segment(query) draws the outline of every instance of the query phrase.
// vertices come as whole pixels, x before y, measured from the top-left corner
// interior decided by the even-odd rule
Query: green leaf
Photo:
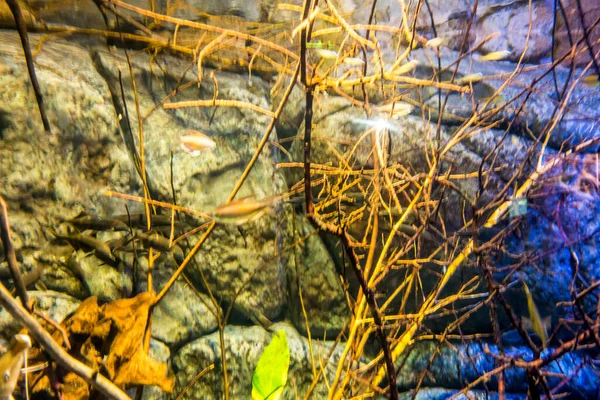
[[[264,350],[259,360],[252,379],[252,400],[278,400],[283,392],[287,379],[290,360],[290,353],[285,332],[281,330],[273,336],[271,342]]]

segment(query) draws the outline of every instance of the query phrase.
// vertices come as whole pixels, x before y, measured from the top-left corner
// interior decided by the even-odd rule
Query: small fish
[[[436,48],[437,48],[444,45],[448,42],[448,39],[446,38],[436,37],[434,38],[429,40],[425,43],[425,47]]]
[[[94,255],[107,264],[115,267],[117,264],[115,257],[112,253],[110,247],[105,243],[90,236],[74,233],[67,235],[61,235],[52,230],[49,231],[58,239],[64,240],[70,243],[74,247],[80,247],[87,251],[92,251]]]
[[[70,256],[69,257],[66,262],[65,265],[70,272],[71,272],[74,277],[82,281],[86,280],[85,279],[85,273],[78,259],[77,254],[78,253],[75,253]]]
[[[391,113],[393,119],[400,118],[407,115],[411,113],[413,109],[413,106],[409,104],[401,102],[396,102],[394,103],[390,103],[382,106],[378,106],[376,109],[377,112],[387,114],[384,116],[388,117]]]
[[[40,292],[48,291],[48,289],[46,285],[41,281],[38,281],[33,284],[33,285],[36,290]]]
[[[243,218],[250,217],[241,223],[247,222],[248,220],[260,217],[264,214],[265,208],[269,207],[274,203],[274,198],[270,197],[262,200],[256,200],[251,196],[249,196],[217,207],[213,210],[212,215],[218,218]]]
[[[583,80],[584,84],[585,84],[591,87],[597,87],[600,83],[600,78],[598,77],[599,76],[594,74],[592,75],[586,76]]]
[[[530,318],[528,321],[525,317],[523,320],[526,330],[529,324],[534,333],[535,332],[542,342],[542,348],[546,349],[548,337],[547,328],[549,324],[549,317],[542,319],[536,306],[534,302],[530,291],[528,287],[525,282],[521,282],[523,283],[523,288],[525,292],[527,300],[527,305]]]
[[[249,316],[250,320],[256,324],[254,325],[259,325],[263,327],[265,330],[269,331],[273,324],[268,318],[264,316],[265,315],[258,310],[254,310]]]
[[[399,75],[405,74],[412,71],[413,70],[418,66],[419,62],[416,60],[412,60],[407,63],[401,66],[400,66],[393,71],[394,74]]]
[[[26,354],[32,345],[31,340],[28,335],[22,334],[15,335],[7,352],[0,357],[0,399],[5,400],[12,399],[12,394],[14,391],[18,380],[19,374],[25,360]]]
[[[184,260],[184,255],[183,251],[180,246],[176,244],[170,245],[169,239],[161,235],[157,232],[153,231],[149,231],[141,234],[136,237],[142,242],[145,247],[150,247],[154,248],[159,251],[165,253],[172,253],[175,260],[180,263]]]
[[[315,48],[314,51],[317,55],[324,59],[334,60],[338,58],[338,53],[332,50]]]
[[[147,228],[147,219],[145,213],[139,213],[135,214],[125,214],[116,216],[115,218],[126,223],[127,224],[131,223],[132,226],[143,228]],[[172,221],[171,216],[167,215],[151,215],[151,226],[171,226]]]
[[[87,215],[82,215],[68,222],[80,229],[84,230],[86,229],[101,230],[101,231],[113,229],[116,231],[128,231],[129,227],[124,222],[117,219],[109,218],[102,218],[97,216]]]
[[[80,281],[82,286],[89,296],[93,294],[90,288],[83,269],[81,265],[80,260],[84,258],[85,254],[80,249],[80,251],[73,253],[68,259],[65,264],[66,268],[70,271],[73,276]],[[81,257],[79,256],[81,253]]]
[[[191,130],[187,130],[185,135],[180,137],[180,140],[182,148],[193,156],[198,156],[202,151],[207,150],[211,150],[216,147],[216,143],[206,135],[198,131]]]
[[[498,51],[489,53],[481,57],[480,60],[481,62],[494,61],[502,60],[509,56],[512,52],[505,50],[501,50],[503,51]]]
[[[352,66],[362,66],[364,65],[364,61],[362,59],[355,57],[348,57],[344,59],[344,63],[345,63]]]
[[[460,85],[478,82],[482,80],[483,78],[483,74],[481,73],[473,73],[475,74],[470,74],[462,77],[456,80],[456,84]]]

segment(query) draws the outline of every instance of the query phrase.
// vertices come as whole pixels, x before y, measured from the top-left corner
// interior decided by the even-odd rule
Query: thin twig
[[[17,0],[6,0],[7,3],[13,15],[15,22],[21,41],[29,74],[36,98],[42,121],[44,128],[47,133],[51,133],[51,129],[45,110],[42,93],[37,78],[33,61],[33,58],[28,37],[26,25],[19,5]]]
[[[396,369],[395,369],[388,339],[384,329],[384,324],[382,316],[377,304],[374,290],[368,284],[360,268],[360,263],[352,246],[349,235],[341,229],[330,224],[325,223],[314,215],[308,217],[319,229],[336,235],[341,239],[343,250],[349,255],[350,263],[360,285],[370,309],[375,325],[375,332],[382,349],[386,366],[386,370],[388,379],[390,400],[398,400],[398,391],[396,377]]]
[[[17,293],[25,309],[31,314],[31,309],[27,293],[26,287],[21,275],[15,252],[10,234],[10,226],[8,216],[8,210],[7,205],[3,198],[0,195],[0,235],[4,249],[5,257],[7,261],[9,268]]]
[[[304,188],[306,213],[310,216],[314,213],[314,205],[312,199],[311,179],[310,168],[310,161],[311,141],[314,87],[313,85],[309,83],[307,64],[307,43],[310,42],[310,35],[312,24],[310,23],[301,31],[300,64],[301,81],[305,87],[305,116],[304,149]],[[303,15],[303,19],[307,19],[310,14],[311,10],[314,6],[312,0],[306,0]]]

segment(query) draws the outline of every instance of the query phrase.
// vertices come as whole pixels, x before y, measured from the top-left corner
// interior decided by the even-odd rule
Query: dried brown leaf
[[[129,384],[156,385],[166,392],[172,392],[174,384],[172,379],[167,378],[167,367],[165,363],[158,362],[150,358],[140,347],[132,357],[120,367],[119,372],[115,378],[114,383],[118,385]]]
[[[70,372],[65,375],[64,382],[62,386],[62,400],[85,400],[89,399],[90,395],[89,389],[88,385],[84,379],[73,373]]]
[[[122,299],[114,301],[104,306],[102,312],[104,320],[110,320],[113,325],[113,329],[117,332],[112,342],[110,351],[104,364],[111,378],[115,379],[120,366],[129,360],[142,345],[143,338],[149,314],[149,309],[152,304],[154,295],[144,292],[131,299]]]
[[[44,372],[42,372],[43,375],[38,379],[34,379],[35,384],[34,385],[31,390],[33,394],[40,392],[46,392],[50,393],[51,389],[50,388],[50,380],[48,375]]]
[[[96,326],[100,316],[100,308],[97,303],[97,297],[93,296],[88,298],[83,301],[73,315],[65,321],[63,324],[71,334],[75,334],[90,335],[94,330],[95,326]]]
[[[64,324],[71,334],[86,335],[87,339],[80,345],[80,354],[92,368],[98,369],[103,365],[113,382],[122,387],[133,385],[157,385],[164,391],[171,392],[175,383],[167,377],[167,367],[165,363],[160,363],[150,358],[144,351],[143,341],[148,321],[150,310],[155,298],[154,294],[145,292],[138,294],[135,298],[120,299],[99,307],[96,298],[92,297],[85,300],[76,311]],[[80,399],[89,397],[89,392],[84,393],[78,385],[73,393],[74,398]],[[104,352],[109,348],[108,355]]]
[[[80,349],[80,353],[84,358],[86,360],[86,364],[92,368],[97,370],[102,362],[102,355],[94,346],[90,338],[88,338],[82,345]]]

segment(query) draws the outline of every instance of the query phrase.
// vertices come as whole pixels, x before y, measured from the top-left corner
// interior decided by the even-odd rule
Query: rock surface
[[[562,2],[565,15],[561,12],[557,13],[557,34],[555,46],[556,56],[557,59],[571,52],[573,44],[584,42],[581,11],[583,14],[583,19],[590,44],[592,44],[593,49],[593,54],[595,54],[596,62],[600,62],[598,54],[598,45],[596,43],[600,37],[600,28],[597,23],[594,27],[594,22],[600,15],[600,7],[597,1],[593,0],[567,0]],[[589,51],[580,51],[576,56],[575,61],[576,65],[580,67],[586,66],[592,59]],[[571,38],[567,30],[567,24],[571,32]],[[582,44],[579,44],[578,50],[582,50]],[[570,65],[570,62],[565,62],[564,65]],[[594,66],[590,72],[594,73]],[[581,4],[581,10],[578,8]]]
[[[335,269],[331,254],[326,247],[315,230],[304,217],[297,216],[295,223],[296,241],[301,241],[294,249],[294,266],[287,273],[290,293],[288,304],[289,310],[289,316],[294,326],[302,335],[307,336],[308,328],[313,338],[333,340],[343,328],[351,314],[340,279],[339,273]]]
[[[437,386],[447,388],[461,389],[465,385],[453,386],[458,382],[472,382],[487,372],[492,370],[497,366],[494,357],[499,354],[496,345],[483,345],[475,343],[470,345],[456,344],[449,346],[441,346],[439,353],[432,361],[429,371],[425,376],[423,382],[424,387]],[[544,370],[550,373],[566,374],[571,377],[570,384],[571,393],[575,396],[583,396],[583,398],[592,398],[598,395],[599,387],[590,383],[596,379],[595,370],[588,365],[584,359],[575,354],[569,354],[549,364]],[[415,349],[408,356],[398,375],[399,388],[404,389],[414,387],[420,378],[430,360],[427,354],[431,355],[436,351],[437,343],[429,341],[422,341],[415,345]],[[510,367],[504,371],[504,382],[506,392],[520,396],[527,394],[527,386],[524,368]],[[530,362],[533,358],[531,351],[525,347],[513,347],[505,351],[504,356]],[[496,391],[498,383],[495,377],[485,383],[488,390]],[[554,387],[560,382],[561,377],[548,377],[548,387]],[[474,361],[468,354],[478,354]],[[568,388],[564,393],[570,393]]]
[[[121,74],[128,108],[126,112],[120,93],[119,72],[128,70],[123,52],[108,52],[102,48],[85,49],[79,45],[60,42],[46,42],[37,60],[38,75],[43,87],[53,132],[52,136],[45,135],[39,123],[31,89],[26,90],[27,75],[15,32],[0,34],[0,54],[6,87],[18,96],[4,96],[2,104],[2,159],[9,174],[3,177],[2,194],[8,200],[16,248],[37,249],[25,255],[24,270],[43,269],[41,282],[51,289],[63,291],[79,298],[97,294],[103,303],[146,290],[144,249],[135,262],[127,249],[136,236],[111,231],[81,231],[110,246],[114,256],[121,260],[116,267],[106,265],[93,254],[73,249],[67,242],[54,239],[48,228],[77,217],[83,210],[89,214],[119,218],[127,212],[133,218],[144,210],[140,204],[124,202],[101,195],[107,189],[132,194],[141,194],[141,184],[132,157],[139,145],[137,133],[128,131],[137,127],[134,97],[127,74]],[[190,283],[204,291],[207,284],[223,307],[221,315],[232,306],[230,320],[249,324],[262,318],[276,319],[285,317],[288,290],[292,290],[291,317],[302,330],[306,325],[297,302],[297,288],[287,289],[296,275],[296,263],[302,276],[313,278],[302,282],[305,307],[311,319],[315,336],[335,336],[344,324],[348,309],[337,275],[318,237],[309,237],[310,246],[288,252],[283,249],[305,234],[305,229],[294,235],[290,207],[275,206],[275,214],[241,226],[227,223],[218,226],[186,272],[191,283],[178,280],[154,312],[153,336],[174,348],[215,331],[217,326],[213,305],[208,296],[191,289]],[[178,204],[206,212],[224,202],[257,146],[269,118],[246,109],[218,108],[215,115],[209,108],[168,110],[159,108],[145,119],[144,134],[149,188],[155,198],[171,200],[171,153],[173,157],[173,184],[177,191]],[[141,114],[145,114],[175,88],[179,76],[196,79],[195,71],[184,73],[187,64],[169,57],[170,75],[148,71],[148,58],[132,58]],[[247,78],[219,71],[219,97],[248,102],[269,110],[268,87],[256,77],[249,86]],[[283,183],[267,150],[243,185],[238,198],[250,195],[262,198],[283,192]],[[178,139],[187,127],[209,133],[217,143],[215,151],[196,158],[180,151]],[[171,256],[159,258],[155,267],[154,290],[159,291],[174,271],[175,266]],[[213,97],[212,80],[206,79],[200,89],[180,93],[173,101]],[[45,176],[51,177],[51,185],[40,188]],[[39,165],[32,163],[38,153],[43,156]],[[59,60],[68,59],[70,63],[59,68]],[[40,36],[30,34],[34,46]],[[89,170],[96,162],[102,167],[97,170]],[[282,255],[273,258],[274,250]],[[287,270],[293,271],[288,280]]]
[[[55,321],[61,321],[69,314],[75,311],[79,305],[80,301],[66,294],[52,291],[27,291],[30,300],[34,302],[36,309],[46,316]],[[8,312],[4,307],[0,307],[0,337],[5,340],[8,341],[23,328]]]
[[[141,115],[148,115],[144,123],[144,142],[148,163],[147,169],[150,190],[159,199],[172,200],[171,176],[177,195],[177,203],[182,206],[207,212],[224,203],[256,149],[269,121],[269,117],[246,108],[220,107],[214,110],[210,107],[185,108],[170,110],[159,108],[150,113],[177,85],[177,78],[183,77],[181,84],[197,79],[197,74],[186,70],[190,66],[183,61],[170,57],[162,60],[170,66],[168,74],[154,70],[150,72],[146,66],[150,58],[139,57],[132,60],[138,90]],[[272,258],[273,251],[282,243],[277,230],[277,219],[284,218],[276,212],[274,217],[265,217],[240,227],[230,224],[218,225],[196,256],[195,261],[188,269],[190,279],[199,287],[207,284],[228,307],[234,302],[245,318],[257,312],[269,319],[275,319],[281,315],[285,301],[285,256]],[[217,80],[219,98],[251,103],[268,111],[267,88],[257,77],[250,82],[241,76],[225,72],[215,74]],[[237,197],[253,196],[258,200],[283,192],[283,183],[267,150],[259,158],[257,164],[245,181]],[[186,129],[194,129],[206,133],[216,142],[215,150],[194,158],[180,150],[179,138]],[[111,93],[118,93],[119,71],[128,69],[124,55],[99,51],[94,58],[101,73],[108,82],[112,82]],[[200,88],[193,86],[172,97],[169,102],[192,100],[213,99],[213,81],[206,78]],[[137,118],[130,112],[132,126],[137,126]],[[139,146],[135,132],[135,144]]]
[[[562,95],[568,95],[565,107],[555,111],[557,104],[550,65],[544,64],[537,66],[526,65],[523,71],[513,77],[505,84],[506,78],[500,80],[498,76],[510,77],[515,70],[516,64],[503,61],[492,63],[479,62],[474,59],[467,62],[461,62],[458,68],[457,79],[475,74],[481,74],[483,80],[473,83],[473,97],[454,93],[450,94],[443,120],[444,124],[457,125],[473,115],[473,105],[477,106],[480,113],[498,108],[497,113],[488,122],[500,121],[503,128],[510,128],[508,133],[519,135],[529,142],[551,131],[548,141],[548,147],[557,150],[570,148],[591,138],[597,137],[600,130],[595,120],[600,117],[600,110],[595,106],[600,99],[600,91],[595,87],[587,85],[578,85],[567,93],[562,92],[570,72],[564,68],[556,68],[557,83]],[[417,77],[429,79],[433,76],[433,67],[424,51],[419,49],[410,53],[423,64],[416,72]],[[420,92],[425,98],[425,104],[431,112],[433,121],[437,121],[438,97],[436,92]],[[459,53],[444,49],[441,58],[442,68],[453,63]],[[581,150],[592,154],[600,147],[596,145]],[[583,71],[577,69],[573,76],[580,77]],[[555,114],[562,117],[553,125]],[[483,106],[487,100],[491,100],[484,111]]]
[[[174,348],[178,347],[190,341],[215,331],[218,325],[217,313],[223,314],[221,309],[215,310],[215,306],[207,295],[200,293],[181,277],[174,284],[154,310],[153,315],[152,336],[162,342]],[[154,291],[158,293],[164,286],[175,271],[175,264],[171,256],[163,255],[155,261],[153,271],[153,283]],[[147,291],[147,278],[148,262],[146,257],[139,259],[140,265],[136,281],[138,282],[137,293]]]
[[[219,334],[215,333],[192,342],[181,348],[173,358],[173,368],[177,375],[177,381],[174,392],[178,393],[201,371],[213,363],[215,368],[203,375],[184,395],[184,399],[209,398],[220,398],[222,394],[222,367]],[[273,334],[259,327],[226,326],[224,334],[224,342],[226,346],[226,357],[231,399],[246,399],[250,397],[252,389],[252,375],[265,346],[269,344]],[[309,346],[306,338],[300,336],[293,327],[285,323],[273,324],[271,331],[285,330],[290,353],[289,379],[282,396],[283,399],[295,399],[294,389],[299,393],[306,393],[312,381],[312,377]],[[319,367],[318,360],[326,357],[333,342],[321,342],[313,341],[313,349],[317,370]],[[339,345],[334,352],[329,363],[324,362],[325,374],[331,378],[342,349]],[[323,398],[327,396],[327,388],[321,380],[312,393],[313,398]]]
[[[9,205],[11,222],[15,236],[15,247],[41,248],[46,241],[46,227],[59,221],[76,217],[84,209],[100,215],[107,215],[125,212],[123,204],[103,196],[101,192],[110,187],[117,191],[128,190],[137,191],[133,165],[122,145],[118,130],[117,117],[106,82],[96,71],[88,51],[79,46],[65,43],[46,43],[36,59],[37,76],[40,81],[50,122],[54,129],[51,136],[44,132],[24,61],[16,32],[3,31],[0,38],[0,83],[4,89],[0,95],[1,134],[0,151],[0,170],[5,171],[0,178],[0,185]],[[36,36],[31,34],[34,45]],[[36,219],[30,217],[35,213]]]

